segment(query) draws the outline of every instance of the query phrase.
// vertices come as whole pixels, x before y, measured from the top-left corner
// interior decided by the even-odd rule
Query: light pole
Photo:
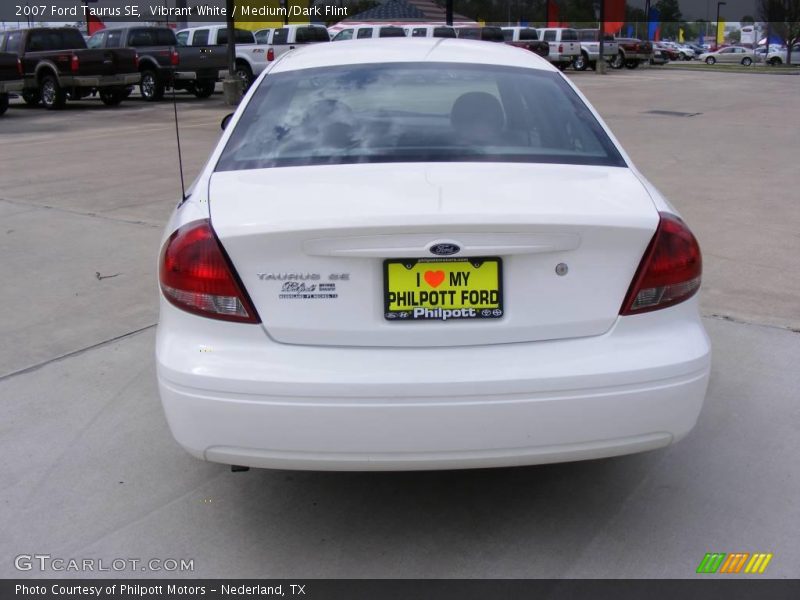
[[[599,54],[595,69],[597,74],[606,74],[605,51],[604,40],[605,34],[604,30],[605,22],[605,0],[599,0],[599,2],[594,2],[593,6],[597,20],[598,18],[599,26],[598,40],[599,42]]]
[[[720,0],[717,4],[717,16],[716,20],[715,39],[715,46],[719,46],[719,39],[720,17],[720,7],[728,3]]]

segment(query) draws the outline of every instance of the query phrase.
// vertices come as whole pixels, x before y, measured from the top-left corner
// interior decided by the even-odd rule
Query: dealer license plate
[[[502,287],[502,263],[499,257],[475,258],[389,259],[384,261],[384,315],[387,320],[398,322],[422,321],[426,320],[441,321],[471,319],[495,319],[503,316]]]

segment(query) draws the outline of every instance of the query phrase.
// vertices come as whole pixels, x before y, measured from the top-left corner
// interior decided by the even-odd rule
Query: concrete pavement
[[[796,85],[794,77],[703,74],[649,70],[608,75],[576,74],[573,78],[605,117],[643,172],[677,205],[699,237],[706,258],[702,304],[715,355],[709,396],[698,426],[687,439],[666,450],[618,459],[520,469],[437,473],[351,474],[257,471],[234,474],[223,466],[196,461],[175,445],[166,426],[155,389],[152,354],[156,305],[155,261],[162,225],[178,197],[172,106],[131,100],[114,111],[93,100],[75,104],[61,115],[13,106],[0,123],[0,268],[7,308],[0,316],[0,482],[0,577],[35,576],[14,570],[13,556],[42,552],[65,558],[194,558],[194,571],[169,575],[217,577],[691,577],[705,552],[762,551],[776,554],[766,574],[773,577],[800,577],[800,550],[796,545],[800,485],[796,458],[800,449],[800,336],[789,328],[800,328],[800,221],[791,190],[797,185],[797,144],[787,123],[798,122],[798,107],[785,101]],[[179,106],[187,181],[199,170],[219,133],[219,121],[227,111],[218,95],[204,103],[184,96]],[[645,114],[652,109],[704,113],[693,118]],[[156,576],[160,573],[123,572],[125,576]]]

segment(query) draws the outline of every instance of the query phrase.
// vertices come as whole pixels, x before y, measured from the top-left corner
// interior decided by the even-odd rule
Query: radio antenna
[[[176,95],[174,81],[172,81],[172,94],[174,114],[175,128],[177,146],[179,167],[179,171],[181,186],[182,203],[187,199],[183,172],[181,147],[178,120]]]

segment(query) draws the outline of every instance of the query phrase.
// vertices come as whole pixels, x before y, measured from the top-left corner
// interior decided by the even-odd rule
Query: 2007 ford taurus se
[[[581,93],[544,59],[518,48],[475,41],[431,38],[347,42],[303,48],[276,61],[245,96],[189,195],[170,219],[160,256],[161,313],[156,348],[160,394],[174,438],[194,456],[210,461],[252,467],[336,470],[413,470],[525,465],[613,456],[663,447],[689,433],[698,418],[708,382],[711,348],[697,311],[702,259],[695,237],[667,201],[644,179]]]

